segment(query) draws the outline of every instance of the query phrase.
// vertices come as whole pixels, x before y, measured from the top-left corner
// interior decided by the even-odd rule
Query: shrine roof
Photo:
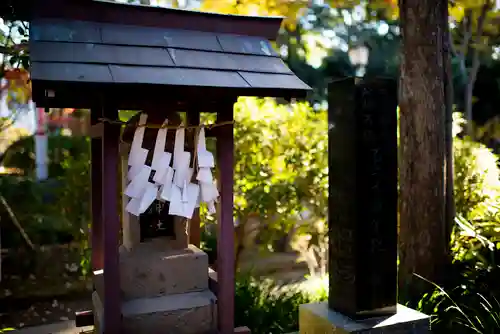
[[[175,22],[145,25],[129,16],[125,24],[115,22],[114,16],[81,15],[79,20],[70,19],[62,13],[33,18],[30,24],[30,42],[31,76],[35,100],[46,99],[40,91],[63,84],[94,89],[104,92],[112,85],[115,91],[121,87],[136,87],[140,85],[157,88],[169,86],[162,94],[175,94],[188,88],[202,94],[216,90],[224,96],[241,96],[304,97],[311,88],[294,75],[273,48],[269,40],[273,30],[275,35],[282,18],[270,18],[268,23],[255,25],[254,36],[242,35],[248,28],[244,21],[254,22],[252,18],[236,16],[233,28],[225,24],[228,19],[225,15],[193,12],[183,13],[179,10],[173,10],[178,15],[188,15],[182,19]],[[130,9],[144,11],[133,6],[95,2],[99,6],[109,6],[123,9],[122,13]],[[168,9],[146,8],[164,15],[173,11]],[[196,17],[208,20],[202,25],[196,25]],[[211,23],[215,25],[207,28],[206,24]],[[233,30],[240,33],[228,33]]]

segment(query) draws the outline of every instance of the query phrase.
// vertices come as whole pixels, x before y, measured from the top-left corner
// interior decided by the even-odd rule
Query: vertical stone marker
[[[330,277],[329,306],[354,318],[363,318],[396,313],[397,295],[397,117],[397,89],[394,81],[382,80],[355,83],[354,78],[331,83],[329,95],[329,232],[330,247],[329,259]]]
[[[314,334],[347,333],[406,333],[408,329],[415,333],[427,333],[429,329],[429,318],[425,315],[397,304],[397,142],[397,85],[394,80],[347,78],[332,82],[329,86],[329,295],[328,303],[303,304],[300,309],[300,333]]]

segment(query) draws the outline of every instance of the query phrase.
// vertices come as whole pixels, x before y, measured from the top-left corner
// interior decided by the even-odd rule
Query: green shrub
[[[82,137],[65,136],[59,135],[52,135],[48,137],[48,170],[51,177],[61,176],[64,173],[62,164],[66,157],[72,157],[79,158],[84,157],[88,159],[89,143],[88,138]],[[1,158],[1,164],[6,167],[13,168],[18,168],[24,171],[26,175],[33,176],[35,172],[35,151],[34,136],[26,136],[15,142],[7,148]]]
[[[429,290],[421,299],[418,306],[419,311],[432,315],[432,327],[434,333],[498,333],[500,329],[500,305],[497,299],[500,294],[498,283],[500,279],[500,268],[497,258],[500,254],[500,170],[498,166],[498,157],[487,147],[466,137],[460,137],[464,120],[459,113],[454,113],[454,190],[457,215],[451,238],[451,243],[454,262],[442,287],[429,282]]]
[[[498,167],[498,157],[488,148],[484,145],[473,141],[468,138],[461,139],[457,137],[454,141],[454,153],[455,199],[457,212],[468,219],[475,219],[483,216],[488,213],[497,213],[500,202],[500,171]]]
[[[500,170],[498,166],[498,158],[489,148],[482,144],[471,140],[467,137],[463,138],[456,137],[454,141],[454,188],[457,217],[452,237],[452,249],[455,260],[468,261],[476,259],[477,265],[487,266],[495,262],[494,255],[496,249],[500,248]],[[459,134],[462,130],[463,120],[459,114],[454,114],[455,134]]]
[[[235,322],[236,326],[247,326],[251,329],[252,333],[271,334],[277,334],[286,333],[298,330],[298,311],[300,305],[314,301],[324,300],[326,295],[312,295],[298,288],[289,288],[280,286],[269,280],[263,280],[259,281],[248,276],[238,277],[236,282],[235,299]]]
[[[14,213],[17,219],[32,241],[36,244],[52,244],[71,240],[71,228],[62,221],[58,213],[59,209],[56,204],[50,203],[54,200],[56,189],[54,184],[50,182],[38,182],[31,178],[9,175],[2,175],[0,178],[0,192]],[[25,244],[19,232],[13,223],[5,207],[0,206],[0,218],[2,229],[2,238],[3,242],[2,246],[8,248],[14,248],[26,245]]]
[[[497,285],[500,279],[500,265],[487,269],[478,269],[474,262],[454,262],[452,275],[456,278],[453,282],[448,282],[447,286],[441,287],[429,282],[430,292],[424,295],[417,308],[424,313],[432,315],[432,327],[434,333],[449,333],[466,334],[470,333],[483,334],[491,334],[500,332],[500,304],[498,299],[499,291]]]
[[[82,256],[81,265],[82,273],[86,274],[89,268],[90,254],[87,234],[90,224],[90,151],[89,140],[85,138],[74,139],[78,144],[77,154],[69,150],[61,150],[57,166],[57,174],[47,181],[39,182],[30,177],[12,176],[7,175],[0,177],[0,192],[6,199],[20,223],[26,231],[31,240],[36,244],[43,244],[66,243],[70,241],[80,241]],[[18,247],[24,245],[20,235],[16,229],[10,228],[7,236],[3,232],[4,247]],[[10,220],[6,212],[0,206],[0,217],[4,228]],[[21,158],[26,154],[15,155],[12,150],[13,157]]]

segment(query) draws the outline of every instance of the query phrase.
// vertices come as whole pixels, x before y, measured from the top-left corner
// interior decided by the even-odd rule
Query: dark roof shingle
[[[265,38],[208,32],[169,29],[154,27],[143,27],[104,23],[45,18],[32,20],[30,30],[30,43],[31,73],[34,89],[38,83],[57,82],[96,84],[139,84],[185,86],[202,88],[238,88],[237,95],[253,95],[256,90],[270,96],[303,97],[310,88],[293,74]]]

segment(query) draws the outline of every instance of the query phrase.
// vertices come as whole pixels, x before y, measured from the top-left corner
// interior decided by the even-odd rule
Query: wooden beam
[[[219,134],[220,127],[218,128],[206,129],[205,133],[207,138],[211,138],[215,137],[216,139],[218,132]]]
[[[208,270],[209,284],[209,288],[216,296],[218,293],[218,285],[217,272],[210,268]]]
[[[120,152],[121,174],[121,187],[122,209],[122,214],[121,216],[122,220],[121,224],[122,228],[122,244],[129,252],[140,243],[140,226],[139,217],[130,214],[126,209],[129,199],[124,193],[128,183],[128,155],[131,145],[126,143],[120,143]]]
[[[103,131],[104,127],[102,122],[101,124],[99,121],[99,123],[91,125],[90,127],[89,134],[91,138],[102,138],[103,136]]]
[[[92,219],[90,236],[91,238],[92,258],[91,262],[93,271],[103,269],[103,251],[102,228],[103,224],[102,219],[102,174],[101,170],[102,160],[102,140],[99,138],[91,138],[91,207]],[[91,123],[93,127],[98,123],[98,118],[102,117],[102,111],[98,108],[93,108],[91,111]]]
[[[107,123],[103,123],[102,151],[102,201],[103,223],[104,259],[104,298],[103,302],[104,310],[104,333],[108,334],[117,334],[121,333],[121,309],[119,263],[119,244],[120,226],[118,198],[119,181],[117,175],[120,167],[119,158],[119,149],[120,127]],[[103,112],[104,116],[114,119],[118,118],[118,109],[108,109]]]
[[[219,333],[224,334],[232,334],[234,330],[234,308],[235,278],[234,233],[233,210],[234,138],[232,125],[228,125],[220,128],[217,139],[217,162],[219,173],[220,201],[218,211],[217,260],[218,282],[218,317]],[[222,105],[222,113],[218,114],[218,122],[233,121],[233,109],[234,103]]]

